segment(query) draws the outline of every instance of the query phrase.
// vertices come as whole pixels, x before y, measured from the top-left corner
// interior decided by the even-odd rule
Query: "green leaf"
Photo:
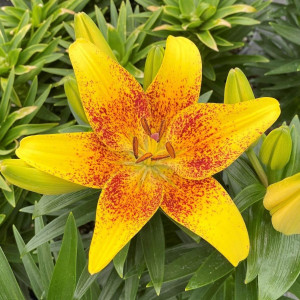
[[[115,28],[117,27],[118,19],[118,14],[115,4],[113,0],[110,0],[110,15],[111,23]]]
[[[203,94],[199,97],[198,103],[207,103],[209,100],[213,92],[213,90],[211,90]]]
[[[266,188],[263,185],[259,184],[253,184],[248,186],[239,193],[234,199],[234,201],[240,212],[242,212],[255,203],[261,201],[264,197],[266,192]]]
[[[27,253],[21,256],[22,262],[23,264],[27,274],[30,281],[31,287],[33,291],[37,298],[41,298],[41,297],[43,293],[43,286],[41,280],[41,275],[35,263],[33,258],[30,253]],[[13,231],[17,246],[20,254],[22,253],[25,246],[25,244],[23,240],[16,227],[14,225],[13,227]]]
[[[65,224],[68,217],[68,213],[63,213],[49,223],[30,240],[26,245],[24,252],[29,252],[46,242],[50,241],[52,239],[57,237],[63,233]],[[94,220],[95,218],[95,211],[97,203],[98,196],[97,199],[89,199],[82,203],[77,205],[72,211],[76,220],[78,226],[80,226]]]
[[[73,294],[75,290],[76,282],[76,270],[77,248],[77,229],[74,217],[72,213],[70,213],[67,221],[61,247],[53,273],[49,289],[48,296],[47,300],[68,299],[72,299]]]
[[[178,2],[180,10],[182,14],[182,15],[186,16],[190,16],[195,9],[195,7],[194,0],[179,0]]]
[[[140,232],[140,235],[142,243],[145,261],[147,265],[152,282],[158,296],[159,295],[164,276],[165,249],[165,242],[164,231],[162,222],[161,217],[158,211],[151,219],[143,228]]]
[[[286,25],[274,23],[271,22],[270,24],[279,35],[295,44],[300,45],[300,29],[297,28],[289,25]]]
[[[130,244],[130,242],[124,246],[114,258],[113,261],[115,268],[120,277],[123,278],[123,273],[124,265],[128,252]]]
[[[127,33],[126,29],[127,15],[126,7],[124,2],[122,2],[119,11],[119,15],[117,25],[117,30],[123,43],[127,42],[126,41],[126,37]]]
[[[260,24],[260,21],[256,20],[252,18],[237,16],[233,17],[226,18],[226,22],[227,21],[232,25],[239,25],[250,26]]]
[[[76,287],[73,298],[71,299],[76,300],[82,299],[82,298],[88,290],[95,282],[99,274],[99,273],[92,275],[88,272],[88,266],[86,263],[86,265],[81,273],[78,281]]]
[[[41,278],[41,280],[43,284],[46,296],[48,294],[48,290],[53,272],[54,268],[53,259],[51,254],[50,247],[49,243],[45,243],[37,247],[37,252],[38,262]],[[35,228],[35,234],[38,234],[44,227],[44,225],[42,217],[37,217],[39,218],[35,218],[34,222]]]
[[[40,42],[43,38],[49,27],[52,21],[53,16],[51,15],[39,28],[32,36],[27,44],[27,47],[40,43]]]
[[[298,72],[300,71],[300,60],[293,60],[293,61],[286,63],[285,63],[274,69],[264,74],[267,75],[272,75],[285,74],[289,73]]]
[[[0,294],[0,298],[1,300],[12,299],[25,300],[25,299],[16,280],[9,264],[1,247],[0,248],[0,287],[1,285]]]
[[[110,274],[102,291],[98,300],[108,300],[119,299],[116,297],[114,297],[115,294],[118,289],[123,282],[123,280],[121,279],[117,273],[114,268],[113,268]]]
[[[209,31],[207,30],[199,33],[196,33],[196,35],[201,42],[208,47],[215,51],[219,51],[216,43],[213,37]]]
[[[0,174],[0,189],[10,192],[11,192],[11,189],[7,183]]]
[[[292,285],[300,274],[300,235],[291,235],[287,236],[275,231],[272,225],[270,216],[268,210],[267,212],[259,202],[253,211],[253,215],[250,221],[255,219],[256,226],[256,230],[249,229],[249,233],[251,246],[250,252],[247,263],[247,273],[246,282],[248,282],[258,274],[258,282],[259,300],[271,300],[276,299],[283,295]]]
[[[188,283],[186,290],[192,290],[211,283],[221,278],[231,272],[234,268],[218,251],[214,251],[205,261],[195,273]]]
[[[9,108],[9,99],[10,99],[13,87],[15,74],[14,73],[14,68],[12,68],[10,72],[9,76],[7,80],[5,88],[3,92],[2,98],[0,102],[0,123],[2,123],[5,119],[7,112]]]

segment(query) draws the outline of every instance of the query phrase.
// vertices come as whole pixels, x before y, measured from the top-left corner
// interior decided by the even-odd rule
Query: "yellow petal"
[[[161,66],[155,78],[147,90],[146,93],[149,99],[150,103],[152,118],[151,126],[155,132],[158,132],[161,121],[164,120],[168,123],[177,112],[192,104],[197,103],[201,85],[202,71],[201,58],[198,48],[189,40],[185,38],[169,36],[167,40],[164,58]]]
[[[95,228],[90,248],[89,257],[89,271],[92,275],[102,270],[128,242],[145,224],[157,210],[162,200],[162,185],[150,173],[142,183],[141,181],[141,174],[128,170],[124,172],[119,173],[106,184],[100,196],[97,209]]]
[[[95,133],[69,133],[65,134],[38,135],[27,137],[22,140],[19,147],[16,152],[17,156],[30,165],[42,171],[63,179],[85,186],[95,188],[99,188],[114,174],[119,171],[122,167],[120,163],[123,158],[120,153],[114,153],[107,149],[105,145],[101,143]]]
[[[165,184],[164,199],[161,205],[162,209],[172,218],[179,223],[203,238],[213,246],[235,266],[249,255],[249,239],[246,227],[240,213],[230,197],[219,183],[211,177],[200,181],[183,179],[175,174],[172,178],[173,184]]]
[[[269,210],[272,216],[272,223],[274,227],[277,231],[281,232],[287,235],[294,234],[300,234],[300,221],[299,217],[300,211],[300,173],[287,178],[279,182],[275,183],[271,185],[267,188],[267,192],[264,199],[264,204],[265,208]]]
[[[148,116],[148,107],[145,94],[139,83],[123,67],[99,50],[96,46],[85,40],[80,39],[71,45],[69,50],[71,60],[75,73],[82,102],[85,112],[90,124],[99,137],[101,141],[113,150],[131,150],[133,137],[138,135],[141,130],[141,126],[140,122],[141,118]]]
[[[44,172],[34,168],[27,164],[23,161],[19,159],[7,159],[0,162],[0,170],[2,174],[6,179],[10,183],[22,188],[28,190],[38,193],[52,195],[74,192],[85,188],[85,187],[56,177]]]
[[[280,110],[278,101],[272,98],[261,98],[259,99],[233,104],[197,104],[189,107],[178,113],[173,119],[166,133],[166,141],[171,143],[175,151],[176,155],[176,159],[169,159],[166,163],[174,169],[176,173],[185,178],[192,179],[204,179],[226,168],[235,160],[269,127],[273,124],[280,114]]]

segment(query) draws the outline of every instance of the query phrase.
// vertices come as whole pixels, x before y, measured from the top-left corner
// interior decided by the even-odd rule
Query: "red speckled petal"
[[[262,98],[235,104],[197,104],[187,108],[174,117],[168,129],[165,140],[171,142],[176,154],[176,159],[170,159],[165,163],[173,168],[178,175],[188,179],[204,179],[226,168],[235,160],[254,142],[259,138],[262,133],[274,123],[280,114],[280,110],[278,101],[272,98]]]
[[[27,137],[22,140],[19,147],[16,152],[17,156],[30,165],[40,170],[63,179],[85,186],[95,188],[101,188],[108,179],[122,168],[121,162],[126,158],[119,153],[113,153],[100,141],[95,133],[68,133],[66,134],[61,134],[39,135]]]
[[[216,248],[222,254],[235,266],[242,260],[247,257],[249,250],[249,240],[246,227],[242,217],[237,208],[230,197],[219,183],[214,178],[210,177],[200,181],[196,180],[190,180],[184,179],[176,175],[172,177],[174,185],[165,185],[164,199],[160,207],[174,220],[200,236]]]
[[[75,73],[82,102],[88,119],[93,129],[98,135],[101,141],[111,149],[120,151],[132,149],[132,140],[134,136],[138,136],[141,126],[140,122],[141,118],[148,116],[148,107],[143,89],[137,81],[122,66],[102,52],[96,46],[85,40],[79,39],[71,45],[69,51],[71,60]]]
[[[185,38],[169,36],[166,43],[166,49],[163,61],[158,73],[146,92],[150,102],[152,118],[151,125],[155,132],[158,132],[161,120],[165,120],[168,123],[175,114],[189,105],[197,103],[201,86],[202,68],[200,53],[196,46],[189,40]]]
[[[146,223],[153,215],[159,207],[162,200],[162,186],[159,180],[155,179],[151,174],[148,174],[142,184],[141,179],[144,173],[135,172],[130,169],[125,172],[119,173],[106,184],[100,196],[97,209],[95,228],[90,248],[89,257],[89,271],[92,275],[102,270],[128,242]]]

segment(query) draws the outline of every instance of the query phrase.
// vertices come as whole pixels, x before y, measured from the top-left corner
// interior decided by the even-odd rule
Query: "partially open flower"
[[[264,204],[265,208],[269,210],[272,217],[272,223],[274,227],[277,231],[281,232],[287,235],[296,234],[300,234],[300,217],[299,219],[300,211],[300,173],[296,174],[281,181],[271,185],[267,188],[267,192],[264,199]]]

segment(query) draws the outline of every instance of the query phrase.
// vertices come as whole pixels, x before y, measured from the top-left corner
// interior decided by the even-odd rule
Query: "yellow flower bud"
[[[43,194],[53,195],[72,192],[80,190],[85,188],[85,187],[56,177],[32,167],[20,159],[7,159],[0,162],[0,171],[7,181],[12,184],[31,191]]]
[[[225,104],[232,104],[236,103],[250,100],[255,99],[252,89],[248,80],[245,75],[239,68],[234,68],[236,69],[231,69],[228,75],[225,86],[224,101]]]
[[[266,166],[272,170],[279,170],[285,167],[288,162],[289,161],[292,149],[292,141],[289,128],[288,126],[281,126],[281,127],[273,130],[265,139],[260,150],[260,159]]]
[[[82,38],[89,41],[98,47],[101,51],[105,53],[113,59],[116,60],[115,56],[109,45],[99,29],[93,21],[88,15],[83,12],[76,14],[74,20],[74,26],[76,39],[81,38]]]
[[[87,120],[81,100],[76,80],[73,77],[69,76],[65,82],[64,84],[64,88],[70,108],[72,112],[75,116],[78,122],[79,120],[84,123],[89,124],[88,120]]]
[[[267,192],[263,201],[265,208],[269,210],[272,217],[272,223],[274,228],[278,231],[283,233],[287,235],[296,234],[300,234],[300,217],[299,219],[300,211],[300,173],[297,174],[278,182],[271,185],[267,188]]]
[[[148,54],[146,59],[144,73],[144,89],[146,90],[153,80],[158,72],[159,69],[162,63],[162,62],[164,55],[164,51],[163,47],[159,46],[152,47]]]

